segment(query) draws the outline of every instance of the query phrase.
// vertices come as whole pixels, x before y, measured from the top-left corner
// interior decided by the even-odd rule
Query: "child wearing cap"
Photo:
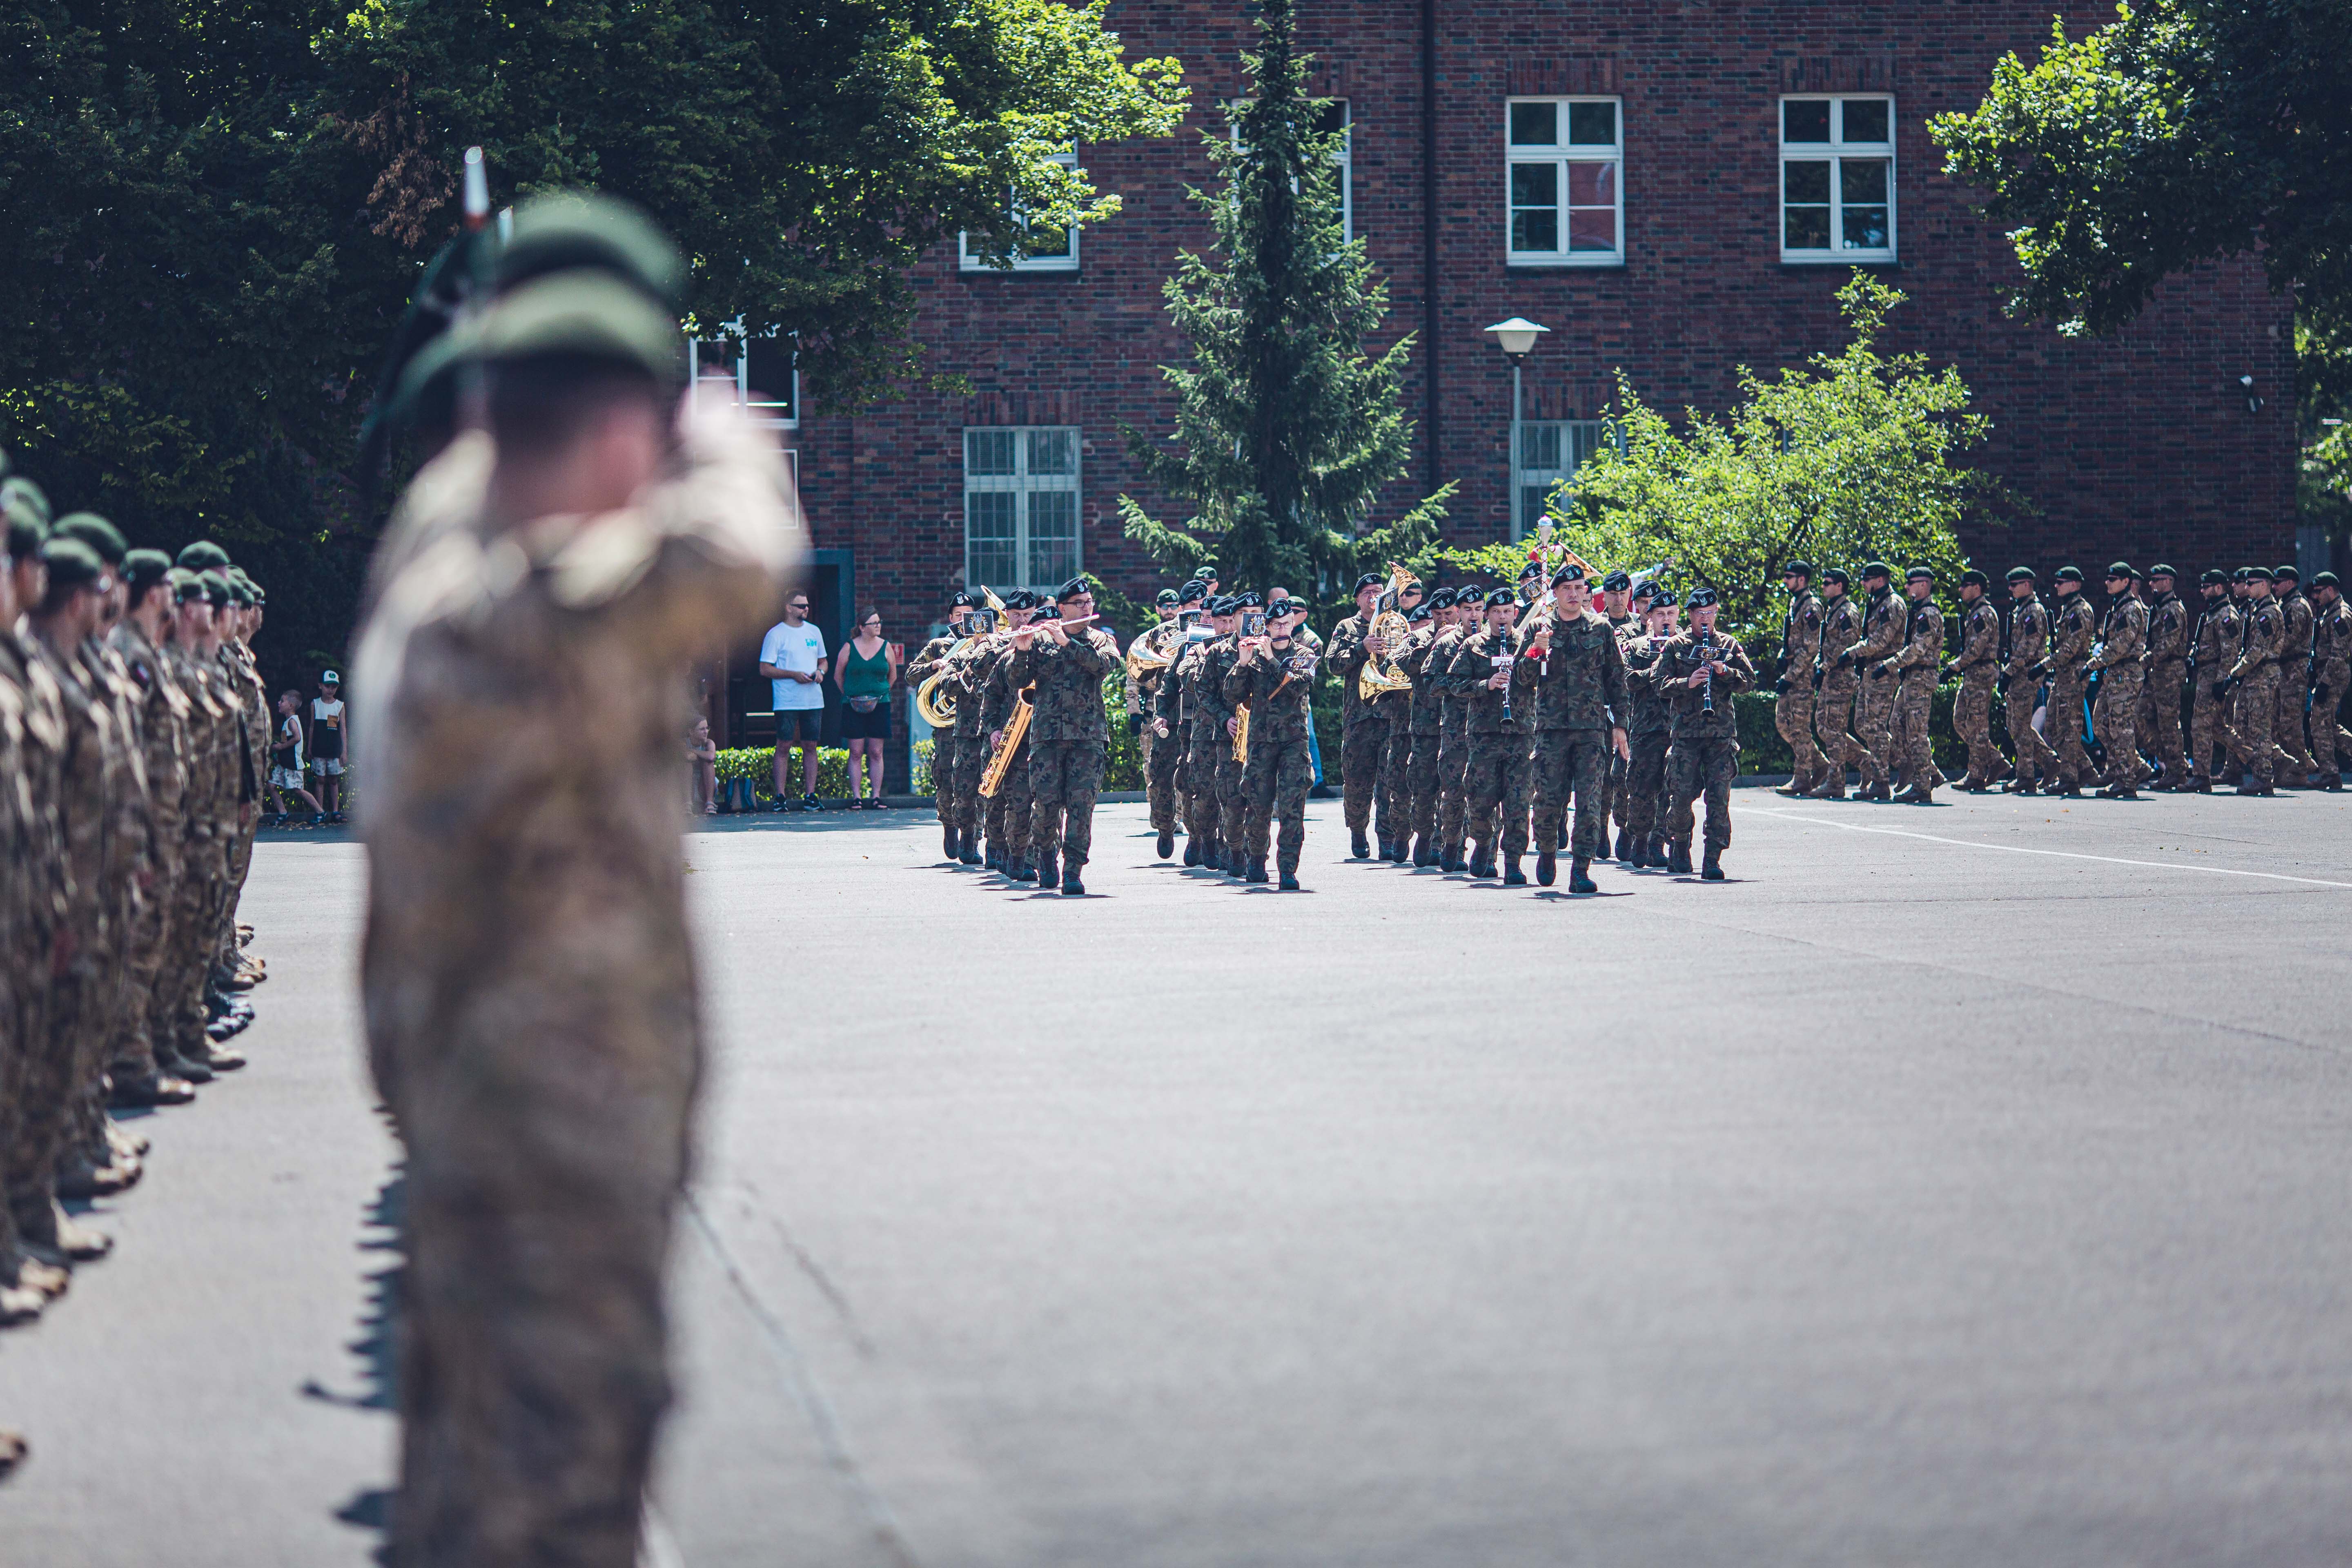
[[[318,686],[320,696],[311,700],[309,733],[310,769],[319,781],[318,801],[325,821],[338,823],[345,819],[340,808],[341,780],[345,771],[345,705],[340,694],[340,677],[334,669],[324,670]]]

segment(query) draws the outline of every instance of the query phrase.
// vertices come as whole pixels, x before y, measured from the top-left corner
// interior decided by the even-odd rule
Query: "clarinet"
[[[1716,710],[1712,690],[1712,664],[1711,656],[1713,642],[1711,630],[1701,632],[1696,645],[1701,660],[1701,671],[1703,676],[1701,712],[1711,715]]]

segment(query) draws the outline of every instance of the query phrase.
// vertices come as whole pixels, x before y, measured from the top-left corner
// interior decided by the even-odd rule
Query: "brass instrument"
[[[1017,697],[1015,710],[1005,729],[1002,743],[986,766],[978,791],[982,797],[992,799],[1000,791],[1028,728],[1034,710],[1034,686],[1023,688]]]
[[[924,681],[915,694],[915,710],[933,730],[952,730],[957,722],[956,700],[952,693],[943,692],[940,689],[947,673],[946,663],[969,647],[974,639],[968,636],[959,641],[941,661],[941,668]],[[983,585],[982,590],[991,609],[1000,614],[1003,611],[1003,602],[993,592]]]
[[[1175,623],[1159,623],[1139,635],[1126,654],[1126,674],[1130,680],[1139,680],[1148,672],[1166,669],[1174,661],[1174,656],[1144,646],[1151,632],[1164,626],[1173,626]]]
[[[1245,703],[1238,705],[1232,755],[1234,762],[1246,763],[1249,738],[1251,714],[1249,706]]]
[[[1359,673],[1358,696],[1368,702],[1392,692],[1411,689],[1411,679],[1393,665],[1411,632],[1411,626],[1398,607],[1402,588],[1412,579],[1402,565],[1392,565],[1389,584],[1377,602],[1380,606],[1367,633],[1380,637],[1386,646],[1389,665],[1383,668],[1381,655],[1368,656]]]

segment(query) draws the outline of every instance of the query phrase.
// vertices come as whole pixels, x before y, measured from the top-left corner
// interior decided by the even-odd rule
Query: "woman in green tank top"
[[[842,735],[850,754],[854,809],[881,809],[884,747],[891,733],[894,688],[899,683],[903,648],[883,640],[879,610],[867,605],[861,610],[855,636],[837,651],[834,678],[843,700]]]

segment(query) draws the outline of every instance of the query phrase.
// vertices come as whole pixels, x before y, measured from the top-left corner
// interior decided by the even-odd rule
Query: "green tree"
[[[1623,446],[1606,444],[1553,494],[1548,510],[1557,538],[1595,567],[1666,568],[1675,583],[1712,586],[1721,598],[1727,625],[1748,636],[1766,626],[1782,566],[1795,558],[1854,568],[1871,559],[1937,567],[1947,584],[1965,563],[1956,527],[2009,499],[1996,481],[1955,461],[1987,437],[1990,420],[1969,409],[1969,391],[1955,368],[1934,369],[1922,354],[1885,355],[1877,346],[1886,318],[1906,297],[1859,269],[1837,296],[1853,334],[1846,346],[1769,379],[1740,367],[1740,401],[1722,418],[1687,409],[1684,430],[1647,405],[1622,371],[1610,415]],[[1530,552],[1525,542],[1448,552],[1458,564],[1509,580]]]
[[[1210,255],[1184,251],[1164,289],[1172,322],[1192,348],[1190,365],[1162,367],[1178,397],[1172,446],[1129,427],[1124,434],[1152,484],[1198,511],[1180,526],[1159,522],[1132,497],[1120,498],[1125,531],[1171,570],[1188,573],[1213,560],[1225,582],[1259,585],[1336,584],[1361,563],[1414,553],[1433,540],[1452,485],[1413,505],[1383,529],[1364,528],[1381,489],[1409,468],[1413,427],[1403,413],[1400,382],[1412,345],[1410,334],[1376,355],[1363,346],[1387,315],[1386,287],[1374,278],[1362,241],[1346,241],[1335,162],[1341,132],[1317,128],[1328,103],[1306,93],[1307,57],[1297,50],[1292,0],[1269,0],[1258,16],[1259,47],[1244,58],[1253,91],[1226,110],[1231,134],[1205,138],[1221,189],[1188,192],[1213,226]]]

